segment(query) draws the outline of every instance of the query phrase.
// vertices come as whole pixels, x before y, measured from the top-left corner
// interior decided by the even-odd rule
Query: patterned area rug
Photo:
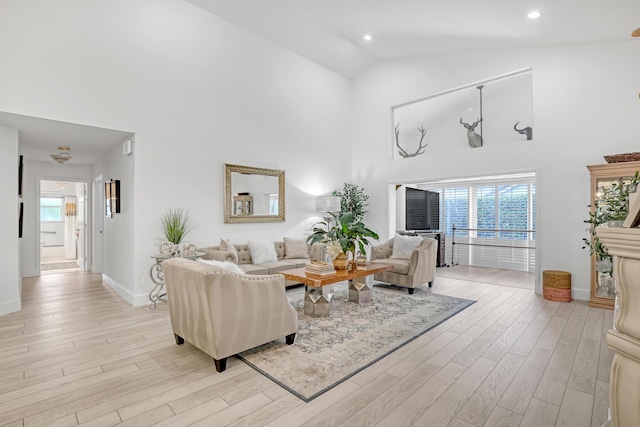
[[[417,289],[413,295],[408,295],[406,289],[375,285],[373,289],[373,302],[361,305],[347,302],[347,291],[346,282],[335,284],[334,304],[330,318],[314,318],[303,314],[303,300],[304,292],[302,288],[290,290],[286,293],[292,305],[298,311],[299,327],[294,344],[289,346],[281,339],[241,353],[238,357],[252,367],[305,401],[308,402],[416,338],[471,305],[474,301],[441,295]]]
[[[69,262],[65,262],[49,263],[41,264],[41,270],[53,270],[62,269],[79,268],[79,266],[76,261],[73,261]]]

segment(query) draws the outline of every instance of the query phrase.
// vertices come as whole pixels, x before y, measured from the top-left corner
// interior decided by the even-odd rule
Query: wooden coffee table
[[[373,262],[375,263],[368,263],[365,269],[348,270],[336,270],[336,273],[328,275],[317,275],[306,272],[305,268],[300,268],[282,271],[278,273],[284,275],[285,279],[305,284],[304,314],[316,317],[329,317],[334,293],[333,284],[344,281],[349,281],[348,296],[348,302],[363,303],[372,301],[372,285],[368,285],[365,278],[370,275],[392,269],[391,265]]]

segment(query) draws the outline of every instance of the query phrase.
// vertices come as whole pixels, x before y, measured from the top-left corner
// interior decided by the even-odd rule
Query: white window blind
[[[507,175],[421,184],[418,187],[441,192],[441,208],[442,228],[447,236],[447,254],[454,250],[454,263],[529,271],[535,271],[535,233],[528,231],[535,229],[535,173]],[[456,245],[451,244],[454,237]],[[455,224],[455,238],[453,228]]]

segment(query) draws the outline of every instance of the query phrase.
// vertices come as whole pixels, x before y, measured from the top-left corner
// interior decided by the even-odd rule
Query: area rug
[[[76,261],[73,261],[69,262],[65,262],[47,263],[41,264],[41,270],[53,270],[62,269],[79,268],[79,266]]]
[[[376,285],[373,289],[373,302],[365,304],[348,303],[346,282],[335,285],[334,302],[330,317],[321,318],[304,315],[303,310],[304,289],[288,290],[287,295],[294,308],[298,311],[299,327],[294,344],[289,346],[281,339],[241,353],[237,356],[249,365],[303,400],[308,402],[398,349],[469,306],[475,301],[441,295],[418,289],[410,296],[404,288]]]

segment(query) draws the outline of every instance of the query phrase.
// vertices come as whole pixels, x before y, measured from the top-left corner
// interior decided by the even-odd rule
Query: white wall
[[[21,261],[21,277],[28,277],[39,276],[40,237],[39,208],[40,180],[65,181],[82,181],[91,182],[91,166],[81,165],[75,165],[71,163],[61,164],[50,162],[30,161],[28,159],[24,161],[23,188],[24,215],[23,236],[20,247]],[[91,237],[89,233],[87,243],[91,245]],[[92,228],[89,223],[88,229]]]
[[[19,217],[18,213],[20,200],[18,196],[18,165],[19,161],[18,146],[18,134],[17,130],[0,125],[0,180],[2,184],[4,200],[7,202],[0,211],[0,255],[0,315],[20,310],[21,306],[20,295],[20,276],[19,271],[20,265],[18,227]]]
[[[113,129],[123,129],[135,133],[134,224],[116,231],[133,230],[133,235],[121,235],[118,240],[132,253],[113,267],[123,276],[117,280],[134,298],[134,304],[144,304],[152,285],[147,273],[154,254],[153,238],[162,235],[158,225],[159,216],[168,208],[181,207],[191,212],[195,228],[186,238],[200,246],[217,244],[222,236],[242,244],[251,237],[276,238],[301,236],[316,219],[314,196],[339,189],[350,177],[351,82],[267,41],[234,26],[182,0],[61,0],[56,2],[4,0],[0,17],[0,50],[3,54],[3,65],[0,69],[0,110],[15,113]],[[223,167],[226,163],[286,170],[286,223],[223,224]]]
[[[389,214],[387,208],[390,183],[415,182],[456,177],[480,176],[502,172],[538,171],[537,201],[538,205],[538,283],[545,268],[572,272],[573,298],[588,299],[590,283],[589,253],[581,248],[586,227],[583,221],[588,216],[589,192],[589,175],[585,165],[604,163],[602,155],[638,151],[638,137],[637,126],[640,108],[637,72],[640,67],[640,43],[636,40],[616,43],[476,52],[384,61],[376,65],[354,82],[352,166],[354,179],[364,184],[372,198],[368,219],[374,229],[384,234],[388,229]],[[484,147],[480,149],[460,148],[432,155],[429,150],[417,158],[391,160],[392,128],[390,117],[390,106],[484,79],[527,67],[533,68],[533,140]]]
[[[112,217],[106,217],[103,221],[103,250],[102,271],[104,280],[126,300],[131,304],[135,304],[136,290],[136,284],[134,277],[134,247],[136,205],[135,201],[134,162],[137,155],[123,156],[121,143],[110,151],[107,156],[95,165],[93,170],[94,178],[101,175],[103,179],[103,183],[112,179],[120,181],[120,213],[114,213]],[[106,212],[102,210],[95,214],[104,216]]]

